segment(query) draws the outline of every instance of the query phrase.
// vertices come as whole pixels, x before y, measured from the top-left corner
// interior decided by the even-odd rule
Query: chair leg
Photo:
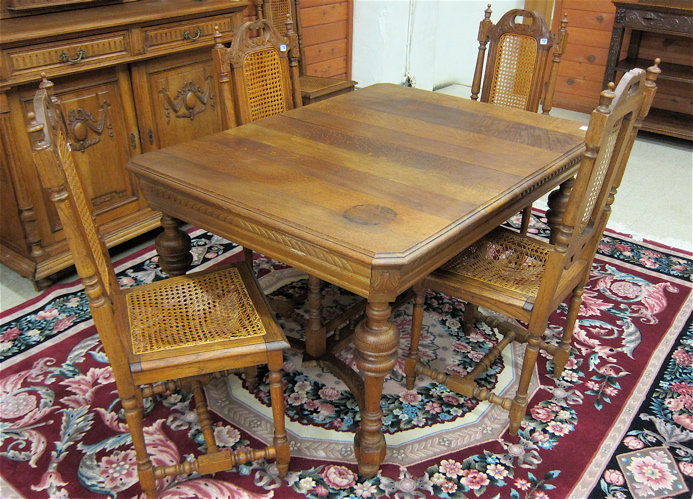
[[[580,307],[584,290],[584,284],[580,284],[573,291],[569,306],[562,337],[559,345],[554,354],[554,363],[553,378],[559,379],[568,361],[570,354],[572,336],[579,312]]]
[[[509,431],[511,435],[516,435],[524,418],[528,401],[528,394],[529,386],[537,360],[541,337],[534,334],[530,331],[527,342],[518,388],[510,410],[510,422]]]
[[[254,391],[257,385],[257,366],[251,366],[244,368],[245,378],[247,387],[250,392]]]
[[[532,207],[530,206],[524,208],[522,211],[520,231],[521,234],[527,234],[531,218]]]
[[[415,294],[414,303],[412,314],[411,337],[410,345],[408,354],[405,360],[405,364],[404,368],[406,379],[406,390],[413,390],[415,385],[416,375],[415,369],[420,360],[419,351],[419,345],[422,327],[424,308],[425,289],[423,285],[423,280],[412,286]]]
[[[134,396],[121,399],[128,427],[136,454],[137,462],[138,475],[141,488],[148,498],[155,499],[157,495],[156,481],[154,475],[154,467],[147,451],[142,425],[142,420],[144,411],[142,403]]]
[[[471,303],[467,302],[465,306],[464,317],[464,332],[465,336],[469,336],[472,334],[475,322],[478,315],[478,306]]]
[[[251,270],[253,267],[253,250],[245,247],[243,249],[244,256],[244,260],[249,263]]]
[[[192,389],[195,405],[196,412],[198,417],[198,423],[204,438],[207,445],[207,453],[213,453],[218,451],[214,435],[214,428],[210,416],[207,402],[202,385],[200,381],[194,381],[192,384]]]
[[[276,352],[276,355],[271,355],[268,363],[270,392],[274,426],[274,432],[273,445],[276,451],[276,464],[279,476],[283,478],[287,475],[290,458],[290,447],[285,428],[285,413],[282,377],[283,357],[282,352]]]

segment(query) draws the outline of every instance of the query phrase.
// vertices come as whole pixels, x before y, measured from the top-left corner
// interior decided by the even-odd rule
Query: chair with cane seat
[[[237,31],[229,49],[221,43],[221,34],[215,29],[215,45],[213,51],[213,61],[218,80],[223,106],[224,128],[226,129],[245,124],[301,106],[301,94],[298,76],[298,43],[292,27],[293,23],[289,20],[286,37],[281,36],[269,21],[261,19],[244,23]]]
[[[484,19],[480,22],[478,38],[479,46],[472,86],[471,100],[478,100],[481,91],[481,101],[514,108],[537,112],[541,101],[543,114],[549,114],[552,108],[558,68],[567,40],[567,18],[563,17],[559,30],[552,34],[539,12],[520,9],[513,9],[504,14],[495,26],[490,19],[492,13],[490,3],[486,9]],[[522,213],[521,231],[526,234],[530,219],[531,206],[524,209]]]
[[[467,397],[476,397],[498,405],[509,411],[511,434],[516,434],[524,417],[528,400],[528,389],[540,349],[554,356],[553,376],[559,378],[568,360],[572,334],[578,315],[584,287],[589,277],[592,263],[605,226],[637,132],[649,110],[656,88],[655,81],[659,72],[658,60],[648,70],[634,69],[624,75],[615,91],[613,83],[601,93],[599,105],[592,113],[585,141],[585,152],[559,224],[553,229],[550,242],[501,227],[495,229],[416,284],[411,345],[405,364],[407,389],[413,389],[417,374],[424,374]],[[422,330],[425,289],[438,291],[466,301],[464,332],[470,335],[480,306],[504,317],[500,320],[494,319],[489,325],[497,327],[503,338],[464,376],[446,374],[428,367],[420,362],[419,343]],[[501,354],[503,349],[514,341],[527,343],[519,380],[514,398],[503,397],[474,381],[488,370]],[[549,317],[568,295],[570,299],[560,344],[550,344],[543,340]]]
[[[284,420],[284,404],[282,382],[283,350],[289,346],[282,330],[277,324],[254,275],[246,261],[212,270],[193,273],[127,289],[120,289],[109,256],[89,207],[68,142],[65,121],[51,82],[44,78],[34,100],[34,111],[29,114],[29,134],[41,183],[54,202],[79,274],[85,287],[92,316],[111,366],[135,451],[141,488],[148,497],[157,497],[158,480],[192,473],[209,474],[229,469],[237,464],[264,458],[275,458],[280,476],[287,474],[290,455]],[[205,399],[203,384],[242,369],[267,363],[274,425],[273,443],[263,448],[232,450],[217,447],[214,436],[214,428]],[[200,427],[207,447],[207,453],[186,461],[170,464],[162,457],[149,454],[143,428],[144,400],[174,390],[185,390],[192,393]]]

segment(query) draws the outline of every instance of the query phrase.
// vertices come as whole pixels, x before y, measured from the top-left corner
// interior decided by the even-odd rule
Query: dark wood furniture
[[[550,32],[549,27],[537,12],[520,9],[513,9],[505,13],[495,25],[490,19],[492,12],[489,6],[485,11],[485,17],[480,23],[478,38],[479,46],[472,87],[471,100],[477,100],[481,90],[481,101],[499,105],[537,112],[541,101],[543,114],[549,114],[552,107],[555,85],[558,68],[567,38],[567,19],[563,18],[560,28],[555,34]]]
[[[618,75],[635,67],[645,68],[656,56],[662,59],[658,92],[649,115],[643,125],[643,130],[693,140],[693,3],[689,0],[620,0],[612,2],[616,7],[616,12],[607,62],[603,80],[604,84],[617,80]]]
[[[257,10],[268,19],[282,36],[286,36],[286,24],[287,16],[293,20],[300,50],[300,84],[303,103],[305,105],[348,92],[353,91],[357,82],[353,80],[307,74],[307,66],[304,46],[300,4],[299,0],[265,0]]]
[[[3,11],[0,23],[0,190],[0,262],[40,284],[50,283],[49,276],[73,263],[56,211],[38,180],[31,148],[25,133],[25,117],[30,108],[40,74],[45,72],[54,82],[68,121],[69,136],[89,199],[109,247],[159,226],[159,214],[147,206],[134,178],[124,170],[128,159],[137,154],[223,130],[217,92],[214,86],[211,54],[214,26],[218,25],[224,42],[230,42],[234,32],[243,23],[243,11],[249,2],[222,0],[139,0],[125,3],[112,0],[94,7],[45,13]]]
[[[107,250],[91,212],[74,158],[79,152],[70,150],[66,139],[68,127],[58,101],[53,95],[51,82],[43,80],[34,102],[34,112],[29,115],[29,132],[36,155],[40,181],[54,202],[89,299],[90,310],[105,352],[110,362],[136,455],[140,485],[147,496],[153,498],[171,484],[160,479],[193,473],[210,474],[253,460],[276,458],[279,477],[287,474],[290,454],[284,419],[284,399],[282,383],[283,350],[289,347],[283,332],[277,324],[251,267],[246,261],[209,271],[199,272],[120,290]],[[250,368],[252,375],[257,364],[268,364],[274,429],[273,444],[262,448],[232,450],[218,447],[203,388],[204,384],[229,374],[232,370]],[[180,389],[192,392],[199,424],[206,446],[206,453],[189,460],[184,456],[180,462],[171,461],[171,455],[148,454],[142,422],[145,412],[145,398]]]
[[[656,65],[647,70],[635,69],[625,74],[615,92],[613,82],[601,95],[599,106],[593,111],[586,136],[586,152],[570,191],[564,215],[553,225],[550,242],[502,227],[497,228],[463,251],[415,286],[416,297],[412,323],[411,347],[405,364],[407,390],[413,390],[417,374],[424,374],[463,396],[487,400],[509,411],[510,434],[516,435],[525,416],[529,398],[528,389],[535,370],[539,349],[553,355],[553,377],[559,378],[570,356],[572,332],[576,323],[585,285],[590,276],[593,260],[608,219],[616,191],[625,169],[635,137],[650,108],[656,89],[655,83],[659,70]],[[491,320],[503,337],[466,375],[447,375],[420,362],[419,342],[422,330],[425,289],[433,289],[466,301],[464,329],[467,335],[472,333],[479,305],[499,315]],[[485,375],[512,341],[527,343],[515,397],[503,397],[486,388],[478,379]],[[550,316],[568,296],[570,300],[560,344],[546,343],[544,337]]]
[[[340,375],[358,399],[362,421],[354,443],[361,476],[374,477],[385,456],[386,444],[382,430],[380,400],[384,380],[397,360],[400,334],[391,320],[391,302],[418,281],[525,206],[571,177],[582,155],[584,136],[579,123],[391,84],[378,84],[180,145],[134,157],[129,164],[153,208],[206,229],[367,298],[366,317],[354,331],[358,376],[329,352],[329,339],[309,327],[306,332],[306,354]],[[161,266],[176,264],[160,248]]]

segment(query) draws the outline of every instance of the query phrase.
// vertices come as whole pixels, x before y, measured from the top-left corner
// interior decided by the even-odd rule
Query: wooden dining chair
[[[301,106],[301,94],[298,73],[298,43],[290,20],[287,29],[287,37],[281,36],[268,20],[261,19],[244,23],[237,31],[229,49],[221,43],[221,34],[215,29],[215,45],[213,51],[214,68],[217,73],[223,108],[224,128],[226,129],[245,124]]]
[[[560,223],[554,230],[550,242],[501,227],[495,229],[415,285],[415,303],[412,322],[411,347],[405,363],[407,389],[413,389],[416,375],[424,374],[465,396],[478,398],[501,406],[510,412],[510,434],[516,434],[524,417],[528,400],[528,389],[540,349],[554,356],[553,376],[559,378],[569,358],[572,333],[577,319],[583,292],[599,242],[606,225],[617,188],[620,183],[636,134],[648,112],[656,90],[655,81],[659,72],[657,59],[649,70],[634,69],[624,75],[615,91],[613,83],[601,93],[598,107],[593,111],[585,139],[585,152],[572,186]],[[419,344],[422,328],[425,289],[433,289],[466,301],[464,332],[470,334],[477,318],[478,306],[484,307],[493,313],[483,315],[502,314],[500,320],[493,318],[488,324],[497,327],[503,338],[465,376],[449,375],[426,366],[420,362]],[[517,388],[514,398],[499,396],[475,381],[487,371],[501,354],[503,349],[514,341],[527,343]],[[560,344],[549,344],[543,340],[549,317],[568,295],[570,299]]]
[[[284,420],[284,403],[282,383],[283,351],[289,346],[282,330],[277,324],[251,269],[245,261],[212,270],[193,273],[127,289],[120,289],[107,251],[94,218],[88,206],[82,184],[66,138],[67,132],[59,101],[53,92],[53,84],[44,78],[34,99],[34,110],[29,116],[29,134],[41,183],[54,202],[79,274],[85,287],[93,319],[112,369],[136,455],[140,486],[148,497],[157,497],[157,480],[192,473],[209,474],[229,469],[237,464],[264,458],[275,458],[279,474],[286,476],[290,455]],[[217,446],[203,388],[204,384],[226,375],[259,364],[268,364],[274,431],[273,443],[263,448],[231,450]],[[165,461],[149,454],[143,429],[144,400],[174,390],[184,390],[193,395],[199,424],[207,446],[207,453],[190,460],[164,466]]]
[[[489,3],[484,18],[480,23],[478,38],[479,46],[472,86],[471,100],[478,100],[481,90],[481,101],[514,108],[537,112],[541,101],[543,114],[549,114],[552,108],[558,68],[567,40],[567,17],[563,18],[559,29],[555,34],[551,33],[545,21],[538,12],[521,9],[513,9],[504,14],[496,25],[490,19],[492,11]],[[521,232],[526,233],[529,226],[531,214],[531,205],[522,211]]]
[[[305,51],[303,43],[303,35],[299,0],[256,0],[258,16],[269,20],[282,37],[287,35],[287,26],[286,21],[288,16],[294,20],[295,31],[298,39],[299,53],[299,78],[303,105],[304,105],[355,90],[356,81],[331,77],[308,75]]]
[[[496,25],[490,19],[492,13],[490,3],[480,24],[478,38],[479,44],[478,53],[473,80],[471,99],[478,100],[481,91],[481,101],[537,112],[541,101],[543,114],[549,114],[552,107],[558,69],[567,39],[567,17],[563,18],[559,29],[555,34],[550,31],[546,23],[538,12],[521,9],[513,9],[504,14]]]

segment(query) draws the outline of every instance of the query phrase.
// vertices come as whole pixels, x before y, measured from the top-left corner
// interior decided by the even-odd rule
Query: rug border
[[[680,335],[693,310],[693,289],[689,288],[688,295],[679,311],[651,357],[641,375],[640,380],[651,378],[646,383],[639,382],[629,397],[611,426],[611,430],[605,436],[600,443],[600,452],[596,453],[589,465],[585,468],[568,495],[572,499],[585,499],[597,485],[602,477],[605,468],[611,459],[615,450],[637,415],[637,410],[645,400],[653,384],[657,379],[657,375],[663,367],[663,363]]]

